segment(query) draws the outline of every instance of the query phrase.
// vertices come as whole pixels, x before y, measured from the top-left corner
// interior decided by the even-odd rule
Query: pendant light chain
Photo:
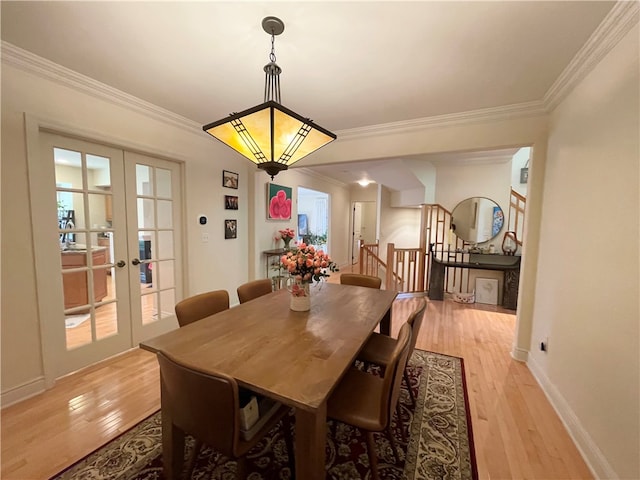
[[[275,46],[275,34],[272,30],[271,39],[271,51],[269,57],[271,62],[264,66],[265,76],[265,81],[264,102],[270,101],[274,101],[281,104],[281,97],[279,75],[282,70],[276,63]]]
[[[276,61],[275,48],[275,35],[272,31],[271,40],[271,46],[270,59],[272,63],[275,63]]]

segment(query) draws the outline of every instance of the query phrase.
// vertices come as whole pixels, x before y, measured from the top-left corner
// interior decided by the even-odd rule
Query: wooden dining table
[[[344,374],[352,364],[367,339],[379,324],[381,333],[390,334],[391,306],[398,292],[362,287],[324,283],[311,288],[311,310],[306,312],[291,311],[289,307],[289,292],[285,289],[266,295],[141,343],[139,347],[153,352],[164,351],[188,366],[212,373],[222,372],[235,378],[239,385],[295,408],[295,455],[296,477],[307,480],[325,480],[325,445],[327,430],[327,400]],[[184,442],[163,429],[163,454],[170,455],[175,442]],[[171,457],[164,456],[165,478],[174,478],[173,470],[182,460],[166,461]]]

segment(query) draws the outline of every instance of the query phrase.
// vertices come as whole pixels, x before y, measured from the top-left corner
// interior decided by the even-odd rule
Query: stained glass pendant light
[[[263,19],[262,27],[271,37],[270,62],[264,66],[265,80],[264,103],[238,113],[234,113],[223,119],[203,126],[203,130],[230,147],[265,170],[273,179],[280,171],[287,170],[289,166],[327,144],[336,139],[336,135],[314,123],[310,120],[281,105],[280,83],[279,76],[282,70],[277,64],[274,47],[275,37],[284,31],[284,24],[280,19],[271,16]]]

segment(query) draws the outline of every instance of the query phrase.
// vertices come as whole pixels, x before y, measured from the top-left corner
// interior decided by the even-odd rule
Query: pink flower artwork
[[[274,184],[270,184],[268,211],[268,218],[273,219],[290,219],[292,208],[291,189],[287,187],[280,187]],[[289,194],[284,190],[288,188]]]

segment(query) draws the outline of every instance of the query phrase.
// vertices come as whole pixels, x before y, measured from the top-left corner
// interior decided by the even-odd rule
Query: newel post
[[[394,257],[395,247],[394,243],[388,243],[387,246],[386,269],[386,279],[385,284],[387,289],[389,289],[393,286],[393,290],[397,290],[397,286],[394,277]]]

